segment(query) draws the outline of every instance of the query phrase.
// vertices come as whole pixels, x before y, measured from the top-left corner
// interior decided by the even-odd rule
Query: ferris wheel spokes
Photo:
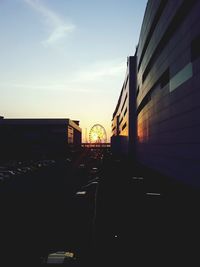
[[[94,124],[89,133],[89,139],[90,143],[106,143],[107,141],[107,136],[105,128],[102,125],[98,124]]]

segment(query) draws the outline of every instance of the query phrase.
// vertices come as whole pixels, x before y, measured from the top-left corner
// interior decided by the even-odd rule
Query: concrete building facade
[[[162,173],[167,176],[192,184],[200,184],[200,100],[200,16],[200,1],[194,0],[156,0],[149,0],[146,8],[136,53],[137,62],[136,101],[129,104],[134,108],[136,105],[136,145],[135,145],[137,160],[143,164]]]

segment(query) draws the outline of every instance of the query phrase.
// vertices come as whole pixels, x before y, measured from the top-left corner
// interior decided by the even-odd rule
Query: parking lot
[[[156,173],[137,164],[130,163],[128,159],[116,158],[107,150],[85,148],[80,152],[64,159],[37,161],[13,161],[0,165],[0,173],[3,178],[0,185],[1,195],[1,226],[2,231],[0,243],[1,247],[1,261],[10,264],[25,264],[30,263],[36,266],[52,264],[62,264],[66,266],[108,266],[116,264],[126,265],[130,262],[138,266],[143,266],[147,263],[162,266],[164,261],[170,265],[172,261],[177,264],[196,259],[198,254],[199,226],[200,221],[198,212],[199,196],[199,190],[161,177]]]
[[[0,184],[1,200],[1,228],[3,232],[0,243],[1,247],[0,253],[2,262],[19,263],[31,262],[39,264],[47,259],[49,253],[64,250],[70,250],[75,251],[79,256],[85,254],[92,231],[93,215],[94,211],[96,188],[101,162],[102,152],[85,149],[75,155],[71,154],[68,158],[56,160],[37,160],[1,162],[0,167],[0,174],[1,180]],[[9,257],[11,250],[13,256]],[[92,181],[96,178],[96,182]]]

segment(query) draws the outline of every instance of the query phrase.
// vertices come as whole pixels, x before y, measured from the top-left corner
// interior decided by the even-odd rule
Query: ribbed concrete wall
[[[200,185],[200,80],[200,1],[192,1],[176,0],[160,1],[150,0],[148,3],[141,32],[137,54],[138,72],[137,99],[137,133],[138,137],[137,144],[137,155],[140,162],[163,173],[176,179]]]

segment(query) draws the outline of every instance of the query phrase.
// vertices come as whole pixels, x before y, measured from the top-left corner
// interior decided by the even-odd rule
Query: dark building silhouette
[[[115,110],[113,114],[112,123],[112,132],[111,143],[112,149],[114,153],[119,153],[123,155],[128,153],[132,153],[134,151],[135,139],[135,130],[136,128],[134,123],[135,121],[135,114],[134,105],[131,104],[135,102],[136,82],[136,57],[127,57],[127,69],[124,82],[121,91],[119,99]]]
[[[60,157],[64,156],[70,147],[81,147],[81,129],[78,121],[73,121],[69,119],[4,119],[2,116],[0,119],[0,148],[1,146],[0,155],[0,159],[33,158],[43,158]]]
[[[136,102],[134,97],[129,102],[131,106],[129,109],[136,109],[136,125],[136,144],[134,148],[138,161],[149,167],[154,169],[167,176],[189,183],[196,184],[200,184],[200,104],[200,16],[200,1],[192,0],[167,0],[149,0],[146,8],[136,53],[137,63]],[[123,111],[118,113],[118,117],[123,116]],[[133,116],[129,121],[135,121]]]

